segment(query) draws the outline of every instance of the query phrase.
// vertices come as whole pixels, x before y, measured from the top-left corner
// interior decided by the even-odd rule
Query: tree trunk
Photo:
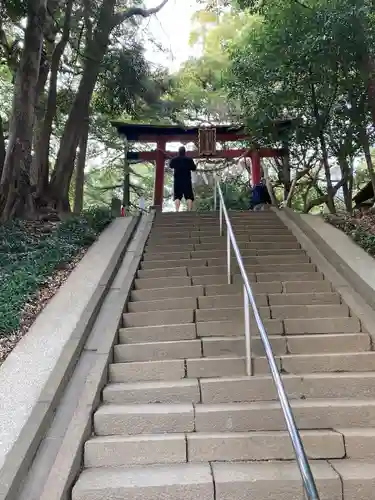
[[[367,86],[368,102],[371,114],[372,120],[373,125],[375,126],[375,62],[369,53],[367,56]]]
[[[83,207],[84,183],[84,173],[86,161],[88,140],[89,124],[89,120],[87,116],[84,125],[84,129],[83,129],[79,144],[79,151],[77,160],[76,165],[75,188],[74,207],[74,213],[79,215],[82,211]]]
[[[3,122],[0,114],[0,180],[2,176],[2,172],[5,159],[6,152],[5,141],[3,126]]]
[[[85,119],[88,115],[90,102],[97,78],[100,70],[100,66],[107,49],[109,41],[109,36],[113,28],[113,13],[116,0],[104,0],[101,9],[96,29],[91,42],[86,48],[85,53],[85,62],[82,76],[78,90],[65,126],[59,149],[55,167],[51,178],[50,187],[50,194],[54,203],[56,208],[60,211],[69,211],[69,201],[68,199],[69,187],[74,169],[74,158]]]
[[[92,39],[85,49],[85,60],[83,73],[74,102],[64,129],[56,162],[50,184],[50,191],[53,203],[58,210],[65,211],[69,210],[69,187],[74,169],[74,158],[84,121],[89,111],[89,106],[100,69],[101,64],[108,47],[109,37],[113,29],[127,19],[137,16],[147,17],[158,12],[169,0],[163,0],[156,8],[146,9],[134,6],[118,13],[114,12],[116,0],[103,0],[99,13],[97,24]]]
[[[45,114],[45,88],[50,68],[47,58],[42,53],[41,60],[38,81],[36,91],[35,116],[33,143],[34,149],[39,142],[42,131],[44,114]],[[32,186],[36,186],[38,182],[38,167],[36,155],[34,154],[31,165],[30,179],[30,183]]]
[[[334,189],[332,183],[328,151],[324,135],[324,131],[322,125],[322,120],[320,114],[316,96],[315,86],[312,82],[311,87],[311,92],[313,108],[314,117],[316,122],[316,126],[318,133],[318,137],[322,154],[322,161],[326,179],[327,189],[327,193],[326,204],[328,208],[331,213],[335,213],[336,211],[334,203]]]
[[[348,159],[345,154],[341,153],[343,154],[339,154],[338,159],[339,164],[342,178],[347,180],[343,183],[342,187],[346,211],[350,214],[352,213],[352,182],[353,176],[352,167],[348,161]]]
[[[29,0],[28,5],[27,25],[25,31],[24,46],[17,75],[14,94],[11,125],[7,150],[0,185],[0,204],[1,220],[6,221],[14,216],[33,215],[34,205],[30,187],[30,177],[31,155],[33,132],[36,91],[38,80],[43,40],[43,31],[46,15],[46,0]]]
[[[360,133],[360,138],[364,153],[367,167],[373,188],[374,196],[375,198],[375,175],[374,168],[372,160],[370,146],[368,136],[366,130],[363,128]]]
[[[51,61],[51,67],[49,89],[45,115],[39,139],[36,145],[35,156],[35,161],[38,171],[37,177],[38,181],[37,186],[37,196],[42,199],[46,194],[48,188],[49,178],[49,161],[50,139],[53,127],[53,121],[56,114],[57,100],[57,88],[58,72],[62,55],[69,40],[73,0],[69,0],[66,5],[65,17],[62,36],[55,48],[52,54]]]

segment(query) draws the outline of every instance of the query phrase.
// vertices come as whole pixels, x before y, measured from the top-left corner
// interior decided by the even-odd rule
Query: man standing
[[[251,203],[250,209],[256,211],[260,211],[264,210],[265,206],[272,204],[272,201],[266,185],[263,178],[260,183],[254,186],[252,190]]]
[[[191,172],[196,171],[196,166],[193,160],[186,156],[186,150],[184,146],[179,148],[178,156],[177,156],[172,159],[169,166],[174,170],[174,199],[177,213],[179,211],[182,198],[185,198],[189,212],[193,207],[194,196],[192,184]]]

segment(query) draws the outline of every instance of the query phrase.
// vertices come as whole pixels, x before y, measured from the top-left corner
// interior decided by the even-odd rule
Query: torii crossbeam
[[[186,128],[180,126],[135,124],[112,121],[112,125],[116,128],[120,136],[126,138],[128,142],[145,143],[156,143],[157,150],[136,152],[128,151],[126,156],[130,160],[137,160],[154,161],[156,165],[154,191],[154,208],[161,210],[163,203],[164,181],[165,160],[175,156],[177,152],[167,151],[167,144],[171,142],[177,142],[185,144],[191,142],[195,143],[198,147],[198,151],[188,151],[187,155],[193,158],[201,158],[205,157],[234,159],[246,156],[252,159],[251,180],[253,185],[259,184],[261,173],[261,157],[284,157],[288,152],[284,149],[270,148],[246,149],[217,149],[217,143],[224,143],[242,141],[250,141],[251,139],[245,131],[243,126],[190,127]],[[290,124],[289,119],[275,124],[278,129],[289,128]]]

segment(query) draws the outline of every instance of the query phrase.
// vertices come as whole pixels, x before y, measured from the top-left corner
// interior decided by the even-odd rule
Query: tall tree
[[[46,20],[46,0],[29,0],[27,7],[27,22],[24,41],[24,46],[16,79],[11,123],[7,151],[0,182],[0,206],[1,220],[6,220],[15,215],[33,215],[33,202],[30,187],[30,174],[35,102],[44,36],[43,32]]]
[[[65,211],[69,210],[69,188],[74,168],[74,159],[80,136],[80,131],[83,127],[83,123],[88,113],[90,103],[102,62],[108,47],[110,35],[114,28],[128,20],[138,16],[147,17],[158,12],[169,0],[164,0],[156,7],[152,9],[145,9],[138,7],[131,7],[120,13],[115,11],[116,0],[103,0],[99,11],[97,24],[92,39],[85,49],[83,72],[79,87],[66,123],[60,144],[55,167],[51,177],[50,186],[50,196],[58,210]]]

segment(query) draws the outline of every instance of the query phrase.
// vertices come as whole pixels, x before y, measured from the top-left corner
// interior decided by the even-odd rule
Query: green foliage
[[[231,183],[222,184],[224,198],[227,209],[232,210],[249,210],[250,204],[250,190],[248,186],[242,184],[236,183],[233,178]],[[214,209],[214,201],[213,188],[205,185],[203,185],[196,188],[196,198],[195,207],[198,212],[210,211]]]
[[[71,261],[80,250],[92,244],[100,233],[110,222],[111,218],[108,210],[100,209],[91,209],[79,217],[72,217],[60,223],[49,233],[43,233],[37,225],[28,223],[20,220],[15,220],[0,227],[0,335],[8,335],[19,327],[23,309],[26,303],[46,281],[56,269]]]

